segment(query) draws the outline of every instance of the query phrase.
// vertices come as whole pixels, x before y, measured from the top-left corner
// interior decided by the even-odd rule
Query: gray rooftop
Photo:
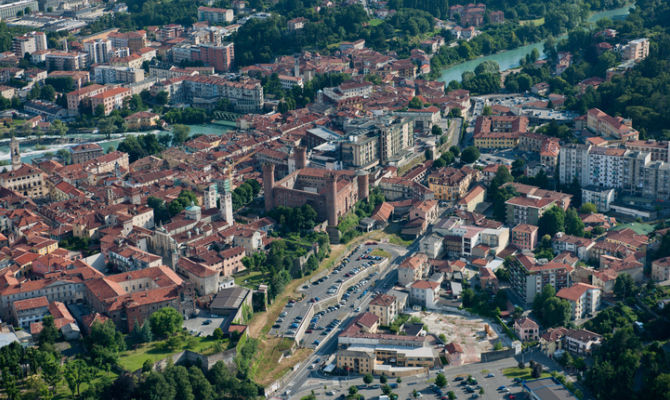
[[[241,287],[231,287],[233,288],[222,289],[218,292],[216,296],[210,305],[210,309],[223,310],[221,309],[230,310],[237,310],[242,304],[244,300],[249,293],[248,289]]]
[[[536,398],[542,400],[572,400],[577,398],[571,393],[561,384],[553,380],[553,378],[543,378],[545,379],[540,379],[524,382],[524,387],[535,395]]]

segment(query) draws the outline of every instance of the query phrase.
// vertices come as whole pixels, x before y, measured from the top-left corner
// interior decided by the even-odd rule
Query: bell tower
[[[17,139],[13,136],[12,137],[10,143],[11,162],[13,170],[17,170],[22,165],[21,160],[19,144]]]

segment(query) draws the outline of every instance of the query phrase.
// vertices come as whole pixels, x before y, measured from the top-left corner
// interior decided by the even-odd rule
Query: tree
[[[632,295],[634,290],[634,283],[632,278],[628,273],[623,273],[618,275],[616,279],[613,291],[616,296],[621,299],[625,299],[627,297]]]
[[[564,230],[565,213],[562,208],[555,205],[546,211],[544,213],[538,222],[538,233],[540,237],[547,234],[553,237],[557,232],[563,232]]]
[[[59,360],[54,357],[53,353],[43,352],[44,358],[40,363],[40,367],[42,372],[42,377],[47,385],[51,388],[51,395],[55,394],[56,387],[63,378],[62,372],[62,368]]]
[[[68,126],[60,120],[54,120],[51,124],[51,129],[53,133],[60,136],[64,136],[68,131]]]
[[[543,316],[543,323],[545,327],[550,327],[563,326],[567,324],[571,317],[572,311],[572,306],[568,301],[554,296],[555,297],[550,298],[544,303],[542,312]]]
[[[447,394],[447,396],[449,399],[450,400],[455,400],[456,398],[456,396],[454,392],[453,391],[449,391]]]
[[[357,387],[352,385],[352,386],[349,387],[348,392],[350,396],[353,396],[357,394],[358,392],[358,391]]]
[[[85,339],[85,344],[90,355],[94,363],[99,366],[114,365],[117,361],[119,352],[125,350],[125,341],[123,335],[116,328],[113,322],[109,320],[104,323],[96,322],[92,325],[89,335]]]
[[[440,136],[443,134],[443,130],[442,129],[439,125],[435,124],[436,125],[433,125],[431,129],[431,133],[435,136]]]
[[[444,374],[442,373],[438,373],[435,379],[435,385],[441,388],[445,387],[447,384],[447,380]]]
[[[213,335],[216,340],[221,340],[224,338],[224,334],[221,328],[217,328],[213,331]]]
[[[541,292],[535,296],[532,307],[533,311],[541,320],[543,316],[543,311],[545,302],[550,298],[555,297],[556,292],[554,286],[548,284],[543,287]]]
[[[65,369],[64,376],[68,386],[73,396],[80,397],[80,390],[81,384],[85,383],[88,384],[93,378],[94,374],[92,369],[84,360],[76,359],[65,364]]]
[[[392,392],[392,390],[390,386],[386,384],[382,385],[381,389],[383,393],[383,394],[388,395]]]
[[[213,388],[211,384],[207,379],[202,370],[196,366],[191,366],[188,370],[191,385],[193,394],[196,399],[201,400],[211,400],[215,398],[215,394]]]
[[[171,307],[165,307],[151,314],[149,321],[151,330],[155,337],[164,338],[176,332],[181,328],[183,317],[177,310]]]
[[[387,383],[387,379],[388,380],[386,376],[385,375],[381,375],[379,379],[380,379],[380,383],[384,384]]]
[[[154,364],[150,359],[147,359],[143,362],[142,367],[142,372],[145,373],[151,372],[153,368]]]
[[[470,147],[465,148],[462,153],[461,156],[461,160],[466,163],[472,163],[476,161],[479,157],[480,155],[479,149],[473,146],[468,146]]]
[[[531,373],[531,376],[536,379],[541,377],[543,370],[543,368],[541,364],[537,363],[536,362],[533,366]]]
[[[138,388],[138,398],[162,400],[175,400],[176,391],[174,387],[168,383],[164,374],[157,372],[150,372],[140,384]]]
[[[409,108],[415,109],[419,109],[423,108],[423,103],[420,98],[419,98],[415,96],[410,101],[408,105]]]
[[[525,164],[526,166],[525,160],[521,159],[516,159],[512,164],[512,171],[511,173],[514,178],[517,178],[525,174]]]
[[[53,344],[56,340],[59,335],[58,329],[54,326],[54,320],[53,316],[49,315],[42,320],[42,331],[39,333],[38,342],[41,346],[45,344]]]
[[[100,118],[104,116],[105,114],[105,110],[103,105],[102,104],[98,104],[95,108],[94,111],[94,115],[98,118]]]
[[[363,378],[364,383],[369,385],[370,384],[372,383],[374,379],[372,375],[370,374],[365,374]]]
[[[650,389],[651,395],[649,398],[652,398],[660,400],[670,400],[670,373],[662,373],[657,376],[653,381]]]
[[[568,234],[581,237],[584,236],[584,224],[582,220],[579,216],[574,208],[569,208],[565,215],[565,232]]]
[[[172,129],[172,143],[175,145],[182,145],[186,140],[189,136],[190,132],[190,128],[188,126],[180,124],[175,124]]]
[[[449,149],[450,152],[456,157],[458,157],[460,153],[460,151],[459,147],[455,146],[451,146]]]
[[[590,214],[595,213],[597,212],[597,208],[595,204],[588,202],[581,204],[580,211],[580,213],[585,214]]]

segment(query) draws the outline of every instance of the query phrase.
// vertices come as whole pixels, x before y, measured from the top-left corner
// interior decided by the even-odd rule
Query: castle
[[[366,173],[357,173],[351,170],[344,170],[334,171],[307,167],[306,149],[299,146],[296,150],[296,170],[275,183],[275,165],[270,163],[263,164],[263,182],[265,197],[265,210],[269,211],[277,206],[299,207],[305,204],[310,204],[322,219],[328,219],[328,226],[336,226],[341,218],[354,207],[357,201],[369,197],[369,179]]]

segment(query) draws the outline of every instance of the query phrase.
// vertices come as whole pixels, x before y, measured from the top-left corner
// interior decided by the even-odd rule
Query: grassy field
[[[517,367],[507,368],[502,370],[504,376],[508,377],[512,379],[519,378],[523,380],[527,380],[536,379],[531,376],[531,368],[527,368],[521,369]],[[552,376],[548,372],[543,372],[540,378],[544,378]]]
[[[399,234],[401,229],[400,223],[391,223],[384,231],[390,243],[406,247],[410,245],[414,240],[406,240],[402,238]]]
[[[376,19],[371,19],[368,23],[368,25],[372,27],[377,26],[383,23],[383,21],[382,19],[374,18]]]
[[[521,25],[530,25],[539,26],[544,25],[545,21],[544,17],[541,18],[528,20],[525,20],[519,21],[520,26]]]
[[[141,368],[143,363],[148,359],[155,362],[185,350],[189,350],[203,354],[212,354],[216,352],[216,346],[217,342],[221,344],[222,349],[226,349],[228,344],[227,341],[218,341],[213,338],[203,337],[185,336],[182,346],[174,350],[167,349],[162,345],[165,341],[157,341],[146,343],[135,349],[123,351],[119,358],[119,365],[127,371],[132,372]]]
[[[250,271],[234,278],[236,285],[243,286],[252,289],[258,289],[258,284],[263,283],[264,276],[263,276],[262,272],[258,271]]]
[[[380,248],[373,250],[371,253],[372,256],[376,256],[388,258],[390,259],[391,258],[391,254],[388,252],[382,249],[378,249]]]

